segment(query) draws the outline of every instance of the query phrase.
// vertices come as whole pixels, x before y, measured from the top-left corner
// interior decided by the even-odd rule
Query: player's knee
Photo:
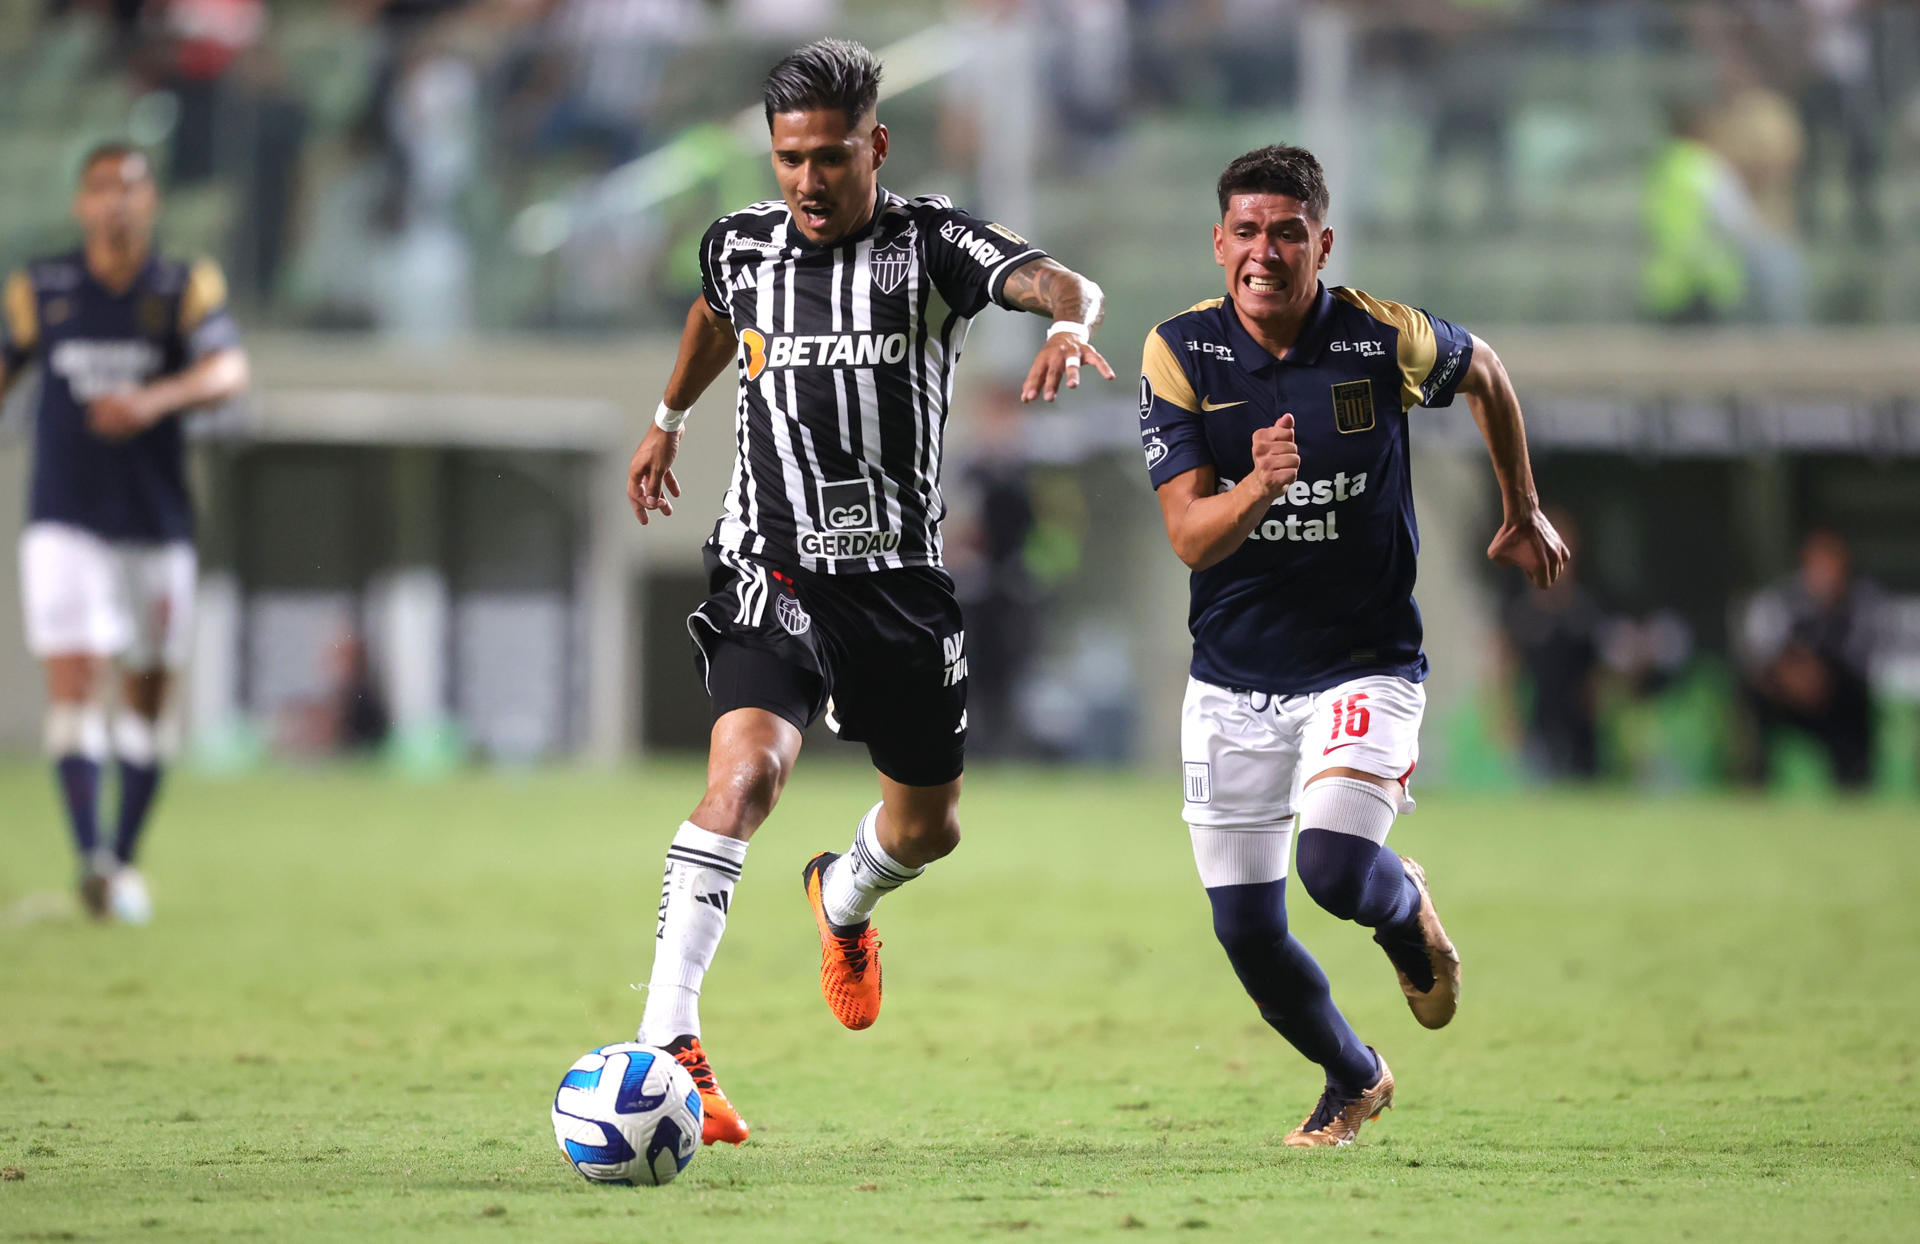
[[[777,748],[754,746],[736,749],[728,758],[723,770],[710,780],[707,794],[692,820],[701,827],[726,836],[746,838],[768,818],[781,794],[790,771],[789,761]]]
[[[900,825],[902,843],[916,859],[916,866],[942,858],[957,849],[961,836],[957,808],[950,806],[942,810],[936,810],[916,816],[902,818]]]
[[[86,654],[50,657],[45,663],[48,697],[52,703],[78,706],[91,703],[95,700],[99,682],[99,660]]]
[[[104,708],[97,703],[56,701],[49,704],[44,719],[44,744],[47,755],[54,758],[78,756],[97,761],[104,760],[109,753],[110,739],[109,721]]]
[[[1374,843],[1341,833],[1309,828],[1301,832],[1296,859],[1296,871],[1302,885],[1315,902],[1338,918],[1352,920],[1359,909],[1372,859],[1379,849]]]
[[[1287,937],[1288,927],[1284,894],[1285,880],[1281,879],[1267,883],[1217,886],[1206,890],[1212,909],[1214,934],[1231,959],[1238,961],[1243,957],[1267,954]]]
[[[114,715],[111,730],[112,749],[118,759],[132,765],[143,767],[153,767],[169,759],[173,751],[171,732],[151,716],[124,711]]]
[[[1301,884],[1319,905],[1338,918],[1353,920],[1362,910],[1373,865],[1397,815],[1397,801],[1381,785],[1361,778],[1343,777],[1323,778],[1308,785],[1300,801],[1301,831],[1295,865]]]

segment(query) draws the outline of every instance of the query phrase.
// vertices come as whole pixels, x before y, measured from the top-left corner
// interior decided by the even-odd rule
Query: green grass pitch
[[[1068,776],[982,768],[969,779],[962,850],[880,909],[890,993],[880,1025],[863,1035],[841,1031],[816,995],[817,945],[796,877],[812,851],[841,847],[872,796],[870,774],[809,755],[751,856],[705,1001],[707,1037],[723,1082],[757,1129],[745,1148],[705,1150],[676,1185],[661,1190],[587,1187],[561,1164],[546,1115],[559,1075],[586,1048],[630,1037],[641,1008],[663,849],[699,790],[696,768],[663,764],[616,775],[478,776],[414,786],[342,770],[175,783],[165,795],[147,861],[159,917],[148,929],[91,926],[69,912],[67,852],[44,769],[0,767],[0,1240],[1070,1240],[1870,1240],[1920,1237],[1920,841],[1913,807],[1713,801],[1642,803],[1601,795],[1543,794],[1488,802],[1431,790],[1393,840],[1425,863],[1466,965],[1463,1010],[1445,1032],[1419,1030],[1372,942],[1294,896],[1295,926],[1326,967],[1344,1010],[1395,1067],[1401,1103],[1345,1151],[1289,1152],[1278,1141],[1318,1094],[1316,1075],[1258,1021],[1213,941],[1178,814],[1177,774]]]

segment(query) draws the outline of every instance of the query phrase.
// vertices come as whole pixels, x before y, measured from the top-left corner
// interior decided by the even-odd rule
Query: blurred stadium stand
[[[703,401],[686,459],[684,512],[642,534],[623,508],[621,469],[658,391],[695,278],[688,244],[719,210],[771,193],[753,101],[759,72],[793,43],[830,29],[891,49],[892,187],[941,192],[1005,219],[1102,281],[1112,302],[1101,343],[1124,376],[1150,325],[1218,288],[1206,244],[1214,176],[1231,155],[1271,140],[1307,142],[1330,166],[1338,243],[1327,276],[1462,320],[1498,346],[1522,389],[1543,495],[1570,508],[1584,532],[1586,584],[1619,616],[1674,615],[1688,635],[1683,676],[1605,697],[1607,773],[1658,785],[1707,781],[1733,769],[1730,617],[1746,594],[1790,571],[1800,535],[1829,526],[1895,600],[1880,669],[1885,784],[1913,788],[1920,684],[1920,134],[1920,6],[1908,3],[1338,3],[1054,0],[945,6],[826,0],[794,6],[664,0],[233,5],[208,36],[203,5],[151,3],[123,30],[83,6],[12,4],[0,27],[0,262],[70,244],[65,209],[74,161],[91,141],[126,134],[154,146],[171,170],[165,237],[227,263],[257,362],[247,408],[203,419],[203,624],[191,706],[205,755],[245,760],[286,710],[325,692],[327,651],[346,633],[363,637],[405,754],[424,765],[466,752],[515,761],[695,742],[704,713],[676,619],[699,593],[698,552],[729,464],[723,400]],[[1044,620],[1020,710],[1043,755],[1164,755],[1183,669],[1184,585],[1138,473],[1129,383],[1020,423],[1012,439],[1036,472],[1036,527],[1026,544]],[[1462,408],[1415,416],[1433,705],[1422,775],[1492,784],[1523,777],[1497,642],[1504,584],[1480,562],[1495,500],[1470,417]],[[1679,106],[1701,109],[1752,210],[1738,299],[1678,329],[1647,299],[1649,180]],[[1038,330],[990,315],[974,330],[952,461],[981,450],[979,418]],[[32,748],[39,714],[10,575],[0,589],[0,747]],[[24,445],[0,446],[0,540],[10,546],[22,507]],[[963,572],[980,516],[955,486],[954,553]]]

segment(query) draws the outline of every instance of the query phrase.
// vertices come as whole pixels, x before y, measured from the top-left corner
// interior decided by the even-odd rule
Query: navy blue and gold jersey
[[[152,257],[127,289],[115,294],[89,273],[81,253],[37,260],[6,279],[0,310],[0,357],[11,375],[33,360],[41,363],[28,520],[71,524],[112,540],[159,542],[191,538],[194,518],[185,480],[181,420],[165,417],[141,434],[117,443],[95,436],[87,427],[87,406],[97,399],[183,370],[203,356],[238,344],[238,333],[226,307],[225,278],[210,260],[190,264]]]
[[[1155,488],[1195,468],[1212,468],[1223,492],[1252,471],[1252,434],[1292,412],[1301,461],[1299,477],[1261,520],[1240,549],[1191,577],[1192,675],[1214,685],[1286,695],[1316,692],[1361,675],[1390,674],[1418,681],[1426,676],[1420,615],[1413,599],[1418,539],[1410,482],[1407,413],[1415,405],[1444,406],[1450,402],[1471,361],[1471,335],[1449,321],[1347,288],[1322,288],[1293,348],[1277,360],[1248,334],[1227,299],[1208,300],[1158,325],[1147,338],[1142,365],[1140,427],[1149,475]]]

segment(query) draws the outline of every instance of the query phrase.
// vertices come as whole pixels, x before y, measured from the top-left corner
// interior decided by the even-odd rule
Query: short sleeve
[[[16,372],[26,364],[38,342],[38,307],[31,281],[26,271],[19,271],[8,276],[0,290],[0,361],[9,373]]]
[[[189,358],[198,359],[240,345],[239,331],[229,309],[227,285],[222,271],[213,260],[202,258],[192,265],[181,301],[179,315],[179,332],[186,345]]]
[[[1014,269],[1031,260],[1044,257],[1046,253],[1006,226],[976,218],[957,208],[942,205],[927,220],[921,243],[927,266],[937,289],[946,302],[963,316],[974,316],[991,302],[1006,306],[1003,297],[1006,278]]]
[[[1400,395],[1403,412],[1416,406],[1443,407],[1450,405],[1472,361],[1472,336],[1465,328],[1417,308],[1372,297],[1362,292],[1342,287],[1330,291],[1339,299],[1360,308],[1377,321],[1398,329],[1397,363],[1400,375]]]
[[[1462,326],[1420,310],[1430,323],[1434,343],[1432,362],[1417,385],[1421,395],[1418,405],[1437,408],[1449,406],[1467,373],[1472,355],[1472,334]]]
[[[1176,351],[1157,327],[1148,336],[1143,351],[1140,387],[1140,434],[1149,479],[1154,489],[1191,470],[1215,465],[1207,441],[1192,380]]]
[[[731,320],[730,298],[723,267],[723,250],[728,218],[724,217],[709,226],[701,240],[699,248],[699,264],[703,297],[710,309],[724,319]]]

